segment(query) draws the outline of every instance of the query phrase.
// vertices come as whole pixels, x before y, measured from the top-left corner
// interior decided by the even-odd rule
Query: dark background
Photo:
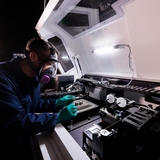
[[[39,36],[35,28],[36,25],[48,1],[40,0],[2,0],[0,3],[0,61],[10,60],[12,58],[12,54],[15,53],[23,53],[23,51],[28,40],[35,37],[39,37]]]

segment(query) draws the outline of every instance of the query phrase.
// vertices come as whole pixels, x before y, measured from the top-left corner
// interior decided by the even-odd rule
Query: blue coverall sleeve
[[[55,112],[56,106],[55,105],[56,99],[51,98],[47,99],[42,99],[40,95],[41,94],[40,87],[38,87],[34,92],[34,99],[37,99],[37,105],[35,109],[35,112],[41,113],[42,112]]]
[[[48,105],[52,105],[55,103],[54,100],[49,102],[41,100],[39,102],[39,97],[36,95],[32,96],[28,95],[26,90],[21,90],[17,83],[16,84],[14,80],[0,77],[0,82],[0,128],[1,132],[0,134],[4,139],[10,137],[10,138],[15,137],[29,135],[33,135],[43,131],[47,131],[52,132],[56,124],[57,119],[58,115],[57,113],[47,112],[47,111],[43,113],[35,113],[35,111],[40,110],[44,110],[45,106],[49,109]],[[36,91],[32,93],[34,94],[39,92],[40,91]],[[40,105],[39,107],[37,106]]]

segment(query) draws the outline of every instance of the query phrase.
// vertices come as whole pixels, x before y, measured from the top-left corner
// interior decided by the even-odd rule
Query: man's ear
[[[32,62],[34,62],[38,60],[38,57],[36,53],[34,52],[30,52],[29,57]]]

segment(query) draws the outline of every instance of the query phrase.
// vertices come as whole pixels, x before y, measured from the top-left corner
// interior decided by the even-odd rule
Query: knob
[[[106,96],[106,101],[107,99],[108,103],[114,103],[115,99],[116,98],[112,95],[114,94],[109,94]]]

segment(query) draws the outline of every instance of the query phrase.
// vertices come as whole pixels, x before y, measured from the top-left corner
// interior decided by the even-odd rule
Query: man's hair
[[[26,50],[30,52],[32,51],[36,53],[38,55],[39,59],[40,60],[41,60],[47,57],[48,55],[47,56],[47,51],[50,49],[51,45],[52,44],[50,44],[44,40],[39,38],[33,38],[29,40],[26,45]],[[53,45],[51,46],[54,48],[55,48]]]

